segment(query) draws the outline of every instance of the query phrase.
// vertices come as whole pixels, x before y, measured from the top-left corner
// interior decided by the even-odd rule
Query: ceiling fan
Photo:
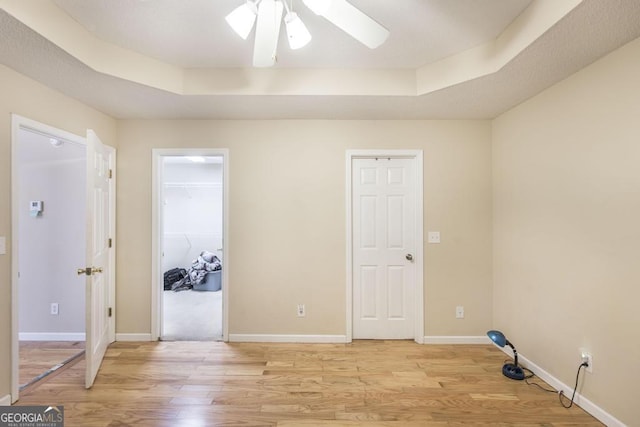
[[[283,14],[286,10],[284,18],[288,41],[291,49],[298,49],[309,43],[312,37],[305,25],[287,3],[287,0],[247,0],[226,16],[226,22],[245,40],[256,25],[253,62],[254,67],[269,67],[274,65],[276,61],[276,52]],[[378,48],[389,36],[389,31],[377,22],[352,5],[346,0],[302,0],[305,5],[317,15],[322,16],[355,39],[372,49]]]

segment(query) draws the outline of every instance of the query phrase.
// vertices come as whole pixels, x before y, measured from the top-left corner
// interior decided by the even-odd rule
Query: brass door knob
[[[102,273],[104,268],[100,267],[88,267],[86,268],[81,268],[77,269],[77,274],[80,275],[84,274],[89,275],[91,275],[95,273]]]

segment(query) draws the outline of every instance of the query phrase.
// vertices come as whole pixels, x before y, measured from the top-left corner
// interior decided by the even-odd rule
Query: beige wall
[[[524,355],[567,384],[573,383],[580,347],[586,347],[594,356],[594,373],[586,376],[582,393],[630,426],[639,418],[633,387],[639,375],[640,347],[637,342],[640,313],[634,306],[640,295],[640,206],[639,139],[640,131],[640,40],[635,41],[492,121],[418,121],[118,121],[0,66],[0,186],[0,236],[6,236],[11,251],[10,196],[10,116],[12,112],[81,135],[90,126],[110,145],[118,145],[118,333],[150,333],[151,220],[151,149],[177,147],[226,147],[230,149],[231,185],[231,264],[229,268],[231,287],[231,332],[257,334],[345,334],[345,150],[368,148],[424,149],[425,230],[441,230],[443,244],[425,246],[425,335],[482,335],[490,326],[503,329]],[[10,255],[0,255],[0,397],[10,393]],[[294,308],[297,302],[307,303],[307,318],[297,319]],[[467,308],[464,321],[453,318],[456,304]]]
[[[0,255],[0,399],[10,393],[11,310],[11,216],[11,112],[79,135],[85,135],[87,128],[93,128],[101,137],[104,142],[112,146],[116,146],[116,124],[114,120],[74,100],[62,95],[0,65],[0,148],[0,236],[7,236],[7,255]]]
[[[579,347],[592,351],[594,372],[585,376],[582,394],[629,425],[637,425],[640,415],[637,403],[637,383],[640,378],[639,311],[636,306],[640,298],[640,47],[640,38],[620,49],[495,120],[493,129],[494,219],[494,326],[505,331],[521,353],[567,384],[573,384],[579,361]]]
[[[490,121],[119,121],[118,184],[117,333],[150,333],[151,291],[151,148],[195,147],[230,148],[230,262],[228,266],[230,286],[230,334],[263,334],[344,335],[346,331],[345,311],[346,267],[345,153],[347,149],[424,149],[425,230],[439,230],[442,234],[442,245],[425,245],[425,335],[457,335],[480,336],[491,326],[491,182]],[[295,316],[296,303],[306,303],[307,315],[303,320]],[[465,305],[466,319],[455,319],[455,305]]]
[[[345,150],[367,148],[424,149],[425,230],[441,230],[443,244],[425,246],[425,335],[482,335],[490,327],[503,328],[522,354],[567,384],[573,384],[580,346],[587,348],[594,356],[594,373],[586,376],[582,390],[585,396],[630,426],[640,417],[632,397],[639,373],[640,347],[637,342],[640,313],[633,306],[640,296],[640,220],[639,175],[640,40],[636,40],[491,122],[485,121],[116,121],[0,65],[0,112],[4,118],[0,123],[0,236],[7,236],[11,251],[10,196],[10,116],[12,112],[81,135],[90,126],[110,145],[118,145],[118,333],[150,333],[151,220],[151,149],[177,147],[225,147],[230,149],[231,195],[230,333],[240,334],[345,334]],[[0,397],[10,393],[10,255],[0,255]],[[299,301],[307,305],[307,318],[297,319],[294,308]],[[464,321],[453,318],[456,304],[467,308]]]

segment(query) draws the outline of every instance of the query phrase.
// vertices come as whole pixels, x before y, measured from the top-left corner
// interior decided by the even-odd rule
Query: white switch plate
[[[440,243],[440,232],[436,231],[429,231],[428,234],[428,243],[434,244],[436,243]]]
[[[0,236],[0,255],[2,255],[6,254],[6,237],[4,236]]]

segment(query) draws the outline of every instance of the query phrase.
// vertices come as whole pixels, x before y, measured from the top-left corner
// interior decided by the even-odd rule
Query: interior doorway
[[[20,127],[17,134],[14,167],[14,175],[17,179],[16,212],[17,231],[18,305],[13,307],[18,310],[18,386],[22,389],[38,381],[64,364],[69,363],[82,355],[85,347],[85,293],[84,280],[76,275],[77,266],[84,264],[86,241],[85,217],[86,207],[86,145],[57,135]]]
[[[100,366],[107,345],[115,339],[115,246],[111,236],[115,236],[115,149],[101,144],[94,131],[88,129],[86,138],[12,113],[12,152],[11,173],[12,177],[11,322],[11,403],[19,399],[21,381],[20,374],[20,341],[46,342],[54,340],[59,343],[84,341],[86,367],[85,386],[90,387]],[[56,371],[63,360],[54,365],[49,371]],[[66,359],[69,363],[80,358],[73,356]],[[35,294],[39,298],[30,301],[30,294]]]
[[[157,326],[157,338],[161,340],[189,340],[193,341],[224,340],[226,336],[226,269],[227,261],[225,248],[226,210],[226,152],[190,152],[186,153],[173,151],[161,153],[154,151],[154,195],[156,199],[154,214],[154,243],[156,256],[154,285]]]
[[[412,338],[419,343],[424,342],[423,228],[423,177],[422,150],[348,150],[347,155],[347,318],[347,340],[358,339],[403,339]]]

